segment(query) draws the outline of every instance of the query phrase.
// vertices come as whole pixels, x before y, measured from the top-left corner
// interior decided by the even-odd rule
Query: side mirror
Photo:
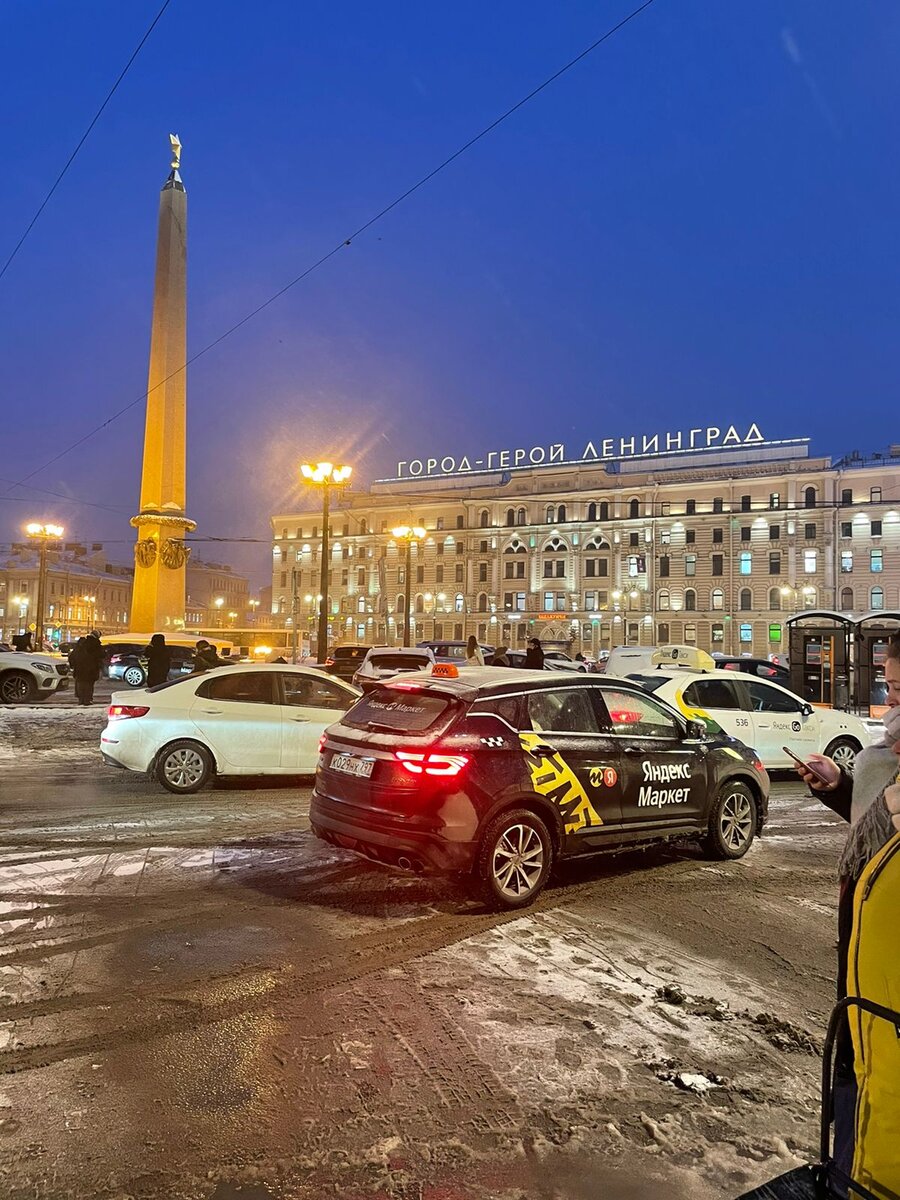
[[[702,739],[706,737],[707,733],[707,727],[703,722],[695,719],[692,719],[687,721],[686,732],[686,736],[691,739]]]
[[[812,715],[813,711],[813,706],[808,703],[802,703],[800,711],[803,716],[808,716]]]

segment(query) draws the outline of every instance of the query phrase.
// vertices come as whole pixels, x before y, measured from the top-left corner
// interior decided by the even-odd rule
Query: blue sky
[[[397,460],[421,456],[756,420],[767,437],[811,436],[815,451],[877,450],[900,436],[890,408],[900,370],[896,118],[900,89],[900,8],[884,0],[861,6],[806,0],[744,5],[656,0],[650,9],[353,244],[191,368],[189,379],[189,511],[205,534],[267,537],[268,513],[291,503],[298,461],[327,454],[353,462],[360,481],[392,473]],[[18,479],[144,391],[146,375],[158,192],[167,172],[167,132],[180,133],[189,199],[189,346],[194,353],[311,263],[630,10],[620,3],[345,4],[174,0],[0,286],[0,478]],[[7,55],[0,93],[8,124],[0,217],[3,259],[160,4],[10,0],[3,17]],[[59,519],[77,536],[131,545],[127,516],[136,510],[143,414],[140,405],[31,482],[117,511],[73,505],[31,491],[0,501],[0,539],[12,539],[25,518]],[[265,546],[221,553],[264,577]]]

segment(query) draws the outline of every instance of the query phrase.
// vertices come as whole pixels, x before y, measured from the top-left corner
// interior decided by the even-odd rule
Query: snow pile
[[[107,709],[105,705],[96,705],[89,708],[45,708],[17,707],[0,709],[0,762],[23,764],[31,761],[63,756],[80,760],[97,757],[101,732],[106,722]]]

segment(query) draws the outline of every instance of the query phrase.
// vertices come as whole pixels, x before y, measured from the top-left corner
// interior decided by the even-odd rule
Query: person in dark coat
[[[79,639],[69,657],[69,662],[73,673],[76,698],[81,706],[92,705],[95,685],[100,676],[103,657],[100,631],[93,630],[86,636]]]
[[[544,654],[539,641],[536,637],[529,640],[525,658],[525,669],[544,670]]]
[[[200,639],[196,644],[193,665],[193,672],[204,672],[222,664],[214,646],[204,639]]]
[[[846,996],[848,959],[856,884],[867,864],[893,835],[892,811],[900,806],[900,735],[900,637],[890,640],[885,665],[885,675],[888,686],[887,709],[883,719],[885,728],[884,740],[857,753],[852,776],[830,758],[814,753],[807,756],[810,764],[823,778],[819,778],[810,770],[799,765],[796,770],[815,796],[851,826],[839,866],[837,999]],[[835,1046],[833,1078],[834,1163],[846,1179],[851,1175],[854,1151],[857,1088],[850,1028],[845,1015],[839,1028]]]
[[[147,686],[152,687],[167,681],[171,666],[172,652],[166,645],[164,634],[156,633],[151,637],[150,644],[145,652],[148,664],[147,673]]]
[[[491,665],[505,667],[510,667],[511,665],[507,652],[508,646],[500,646],[495,651],[491,660]]]

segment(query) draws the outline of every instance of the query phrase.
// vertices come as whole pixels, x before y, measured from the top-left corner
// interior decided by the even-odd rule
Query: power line
[[[41,495],[53,497],[78,506],[87,506],[121,514],[128,513],[129,509],[122,506],[112,506],[80,499],[73,496],[45,489],[22,483],[18,484],[14,481],[0,477],[0,483],[9,483],[11,487],[22,486]],[[0,501],[4,500],[19,503],[35,503],[27,497],[16,497],[6,494],[0,496]]]
[[[435,167],[276,292],[188,359],[184,364],[158,383],[125,405],[104,421],[17,482],[13,487],[20,486],[64,457],[106,428],[135,406],[145,400],[153,390],[163,386],[233,334],[322,266],[343,249],[401,204],[535,97],[579,63],[653,4],[655,0],[645,0],[641,4],[592,43],[467,141]]]
[[[1,280],[18,253],[44,209],[81,149],[101,115],[118,88],[142,48],[172,0],[164,0],[164,2],[88,125],[74,149],[15,246],[0,271]]]

